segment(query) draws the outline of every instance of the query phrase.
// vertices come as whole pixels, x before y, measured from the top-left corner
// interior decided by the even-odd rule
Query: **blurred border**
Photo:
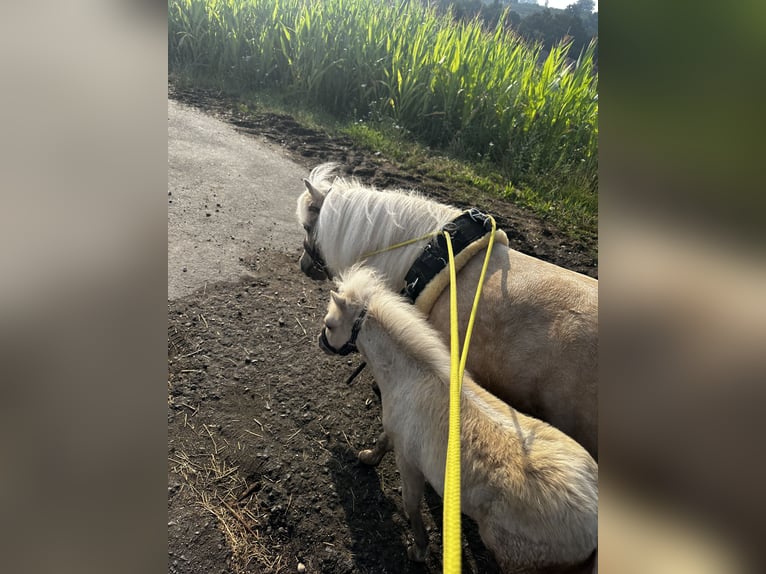
[[[766,338],[766,271],[763,265],[764,164],[762,143],[764,70],[766,7],[760,2],[709,3],[648,2],[604,2],[600,16],[600,343],[601,347],[600,402],[601,529],[599,558],[602,572],[759,572],[764,511],[760,487],[766,478],[763,461],[764,345]]]
[[[2,88],[0,162],[2,205],[0,213],[0,437],[1,569],[6,572],[112,573],[159,572],[167,570],[166,487],[166,254],[167,118],[166,14],[162,5],[111,0],[65,0],[60,2],[12,3],[5,6],[0,31]]]

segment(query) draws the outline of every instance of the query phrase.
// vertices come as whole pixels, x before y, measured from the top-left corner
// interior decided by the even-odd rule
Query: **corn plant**
[[[169,65],[173,71],[223,82],[235,82],[245,88],[267,88],[295,96],[327,112],[350,119],[388,118],[427,145],[446,148],[465,157],[495,162],[513,182],[526,183],[555,179],[562,189],[576,182],[594,192],[597,184],[598,107],[597,76],[592,63],[596,44],[591,44],[576,61],[567,60],[568,45],[563,43],[544,54],[540,45],[528,45],[500,24],[489,32],[477,21],[456,23],[449,14],[440,15],[424,3],[413,0],[168,0]]]

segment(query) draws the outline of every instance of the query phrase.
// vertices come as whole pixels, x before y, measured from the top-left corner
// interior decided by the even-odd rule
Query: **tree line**
[[[576,0],[565,9],[561,10],[538,6],[533,2],[519,2],[519,0],[494,0],[489,2],[481,0],[431,0],[440,10],[447,11],[451,6],[453,17],[457,20],[472,20],[478,17],[489,29],[494,29],[498,23],[517,32],[520,36],[529,42],[541,42],[546,51],[563,40],[570,41],[569,57],[576,58],[593,39],[598,37],[598,13],[593,11],[595,4],[593,0]],[[597,62],[597,48],[594,58]]]

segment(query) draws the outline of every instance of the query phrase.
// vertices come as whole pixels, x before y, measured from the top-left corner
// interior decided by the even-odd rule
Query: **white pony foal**
[[[505,572],[590,572],[597,543],[598,468],[593,458],[575,441],[548,424],[518,412],[476,384],[466,372],[463,382],[461,403],[462,483],[462,509],[478,523],[482,539]],[[369,269],[354,267],[344,274],[337,293],[333,291],[319,343],[325,352],[345,354],[359,348],[370,367],[381,391],[384,432],[376,448],[393,447],[401,477],[404,508],[410,519],[415,542],[408,553],[412,559],[422,561],[426,559],[428,539],[419,509],[426,479],[442,497],[448,433],[450,358],[446,347],[432,327],[406,300],[388,289]]]

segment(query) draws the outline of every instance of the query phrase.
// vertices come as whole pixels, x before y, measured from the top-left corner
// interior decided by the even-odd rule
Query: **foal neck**
[[[387,291],[380,291],[370,299],[367,305],[368,314],[365,326],[368,330],[368,346],[373,353],[392,364],[410,365],[414,368],[429,372],[444,385],[449,385],[450,375],[450,354],[443,342],[419,311],[395,293]]]

